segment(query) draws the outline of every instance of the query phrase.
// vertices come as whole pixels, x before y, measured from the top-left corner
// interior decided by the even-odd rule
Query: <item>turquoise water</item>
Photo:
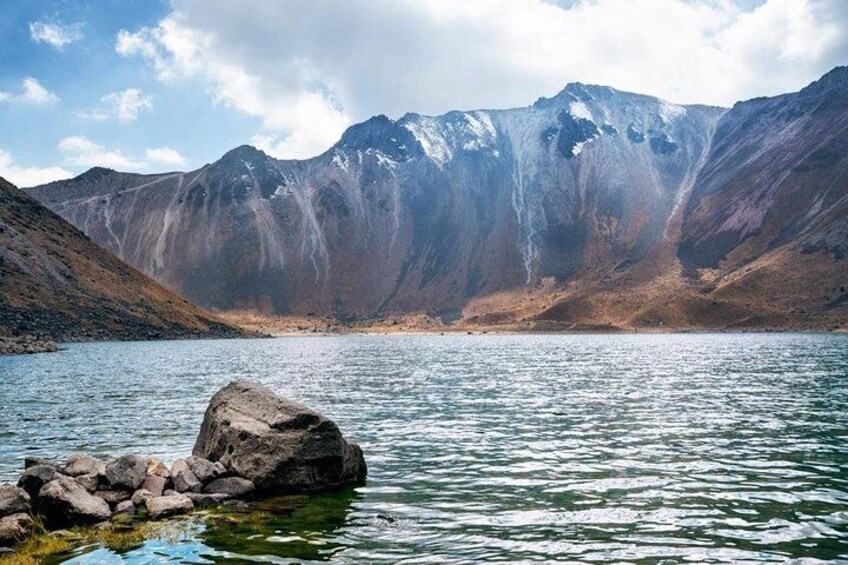
[[[232,379],[254,379],[324,412],[364,448],[370,471],[367,485],[337,493],[268,501],[251,510],[248,521],[226,516],[197,516],[185,522],[180,534],[152,540],[119,553],[93,545],[55,559],[77,563],[280,563],[325,562],[360,563],[514,562],[671,563],[848,562],[848,335],[715,335],[481,336],[360,336],[224,341],[77,344],[58,354],[0,358],[0,479],[15,480],[26,455],[61,456],[77,450],[111,455],[134,451],[170,459],[190,452],[209,396]]]

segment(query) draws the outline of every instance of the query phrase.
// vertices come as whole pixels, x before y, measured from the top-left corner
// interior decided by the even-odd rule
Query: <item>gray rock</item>
[[[147,459],[135,454],[128,454],[118,458],[107,465],[105,471],[106,478],[109,484],[114,487],[123,488],[133,491],[140,487],[144,480],[147,474]]]
[[[192,456],[186,459],[186,463],[194,474],[202,483],[206,483],[221,476],[226,473],[226,469],[219,463],[217,465],[209,460],[194,456]]]
[[[38,496],[38,505],[40,514],[44,517],[46,523],[51,527],[81,524],[90,524],[108,520],[111,515],[109,505],[105,500],[91,494],[80,485],[72,478],[60,475],[55,479],[42,487]]]
[[[190,470],[190,468],[187,463],[186,459],[178,459],[174,461],[170,470],[170,476],[173,477],[180,473],[185,471]]]
[[[30,457],[25,457],[24,468],[27,469],[34,466],[39,465],[46,465],[54,467],[57,467],[56,463],[52,460],[44,458],[36,457],[28,456]]]
[[[69,457],[67,464],[62,469],[63,474],[73,477],[92,474],[97,475],[102,475],[105,473],[106,465],[103,461],[86,454],[74,454]]]
[[[207,409],[193,452],[195,456],[221,462],[233,474],[252,480],[258,490],[282,492],[320,491],[364,480],[367,470],[361,449],[355,444],[346,441],[335,423],[305,406],[278,396],[264,386],[242,381],[231,383],[216,393]]]
[[[22,541],[29,537],[34,529],[34,523],[32,517],[26,513],[20,513],[7,516],[0,519],[0,545],[12,545]]]
[[[222,493],[185,493],[185,495],[191,499],[195,508],[207,508],[217,506],[230,499],[230,495]]]
[[[161,477],[167,479],[170,475],[169,469],[165,465],[162,461],[154,457],[150,457],[147,461],[147,465],[146,474]]]
[[[204,492],[212,494],[225,494],[237,497],[245,495],[255,490],[255,486],[252,481],[239,477],[225,477],[214,480],[204,487]]]
[[[94,493],[97,497],[101,498],[107,502],[110,506],[114,506],[120,503],[131,499],[133,492],[123,489],[110,489],[106,490],[99,490]]]
[[[179,494],[178,492],[172,489],[166,489],[163,493],[162,497],[163,496],[167,497],[168,496],[173,496]]]
[[[146,500],[146,506],[149,516],[153,519],[157,519],[169,516],[191,512],[194,508],[192,500],[188,496],[181,494],[175,494],[171,496],[154,497]]]
[[[174,488],[177,492],[202,492],[203,485],[191,470],[186,470],[180,472],[172,477]]]
[[[166,488],[168,481],[167,479],[157,475],[147,475],[144,482],[142,483],[141,488],[146,490],[153,494],[153,496],[161,496]]]
[[[140,507],[145,505],[147,500],[155,496],[148,490],[143,488],[138,490],[132,495],[131,502],[135,505]]]
[[[23,488],[29,493],[31,497],[36,497],[43,486],[51,481],[56,479],[59,475],[55,467],[47,465],[38,465],[27,468],[21,476],[18,482],[18,486]]]
[[[100,484],[100,477],[103,475],[93,474],[87,474],[74,477],[76,481],[90,492],[95,492]]]
[[[5,484],[7,485],[0,485],[0,518],[21,513],[31,513],[31,498],[25,489],[16,486]]]
[[[136,512],[136,508],[134,503],[130,500],[126,500],[121,502],[117,504],[113,513],[113,517],[120,515],[134,515]]]

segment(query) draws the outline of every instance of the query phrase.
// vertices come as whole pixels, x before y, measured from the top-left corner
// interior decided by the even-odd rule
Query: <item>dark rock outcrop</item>
[[[249,382],[240,381],[231,383],[216,393],[206,411],[201,429],[194,448],[194,455],[222,463],[230,473],[252,480],[259,491],[286,492],[320,491],[364,480],[367,470],[362,452],[358,445],[346,441],[335,423],[304,405],[280,397],[264,386]]]

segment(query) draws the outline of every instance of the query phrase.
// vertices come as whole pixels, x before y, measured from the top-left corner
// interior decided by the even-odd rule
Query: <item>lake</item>
[[[157,537],[120,553],[98,546],[81,547],[53,562],[84,563],[413,563],[507,561],[622,563],[807,563],[848,562],[848,335],[778,334],[689,334],[681,335],[536,335],[355,336],[218,341],[72,344],[62,353],[0,358],[0,480],[16,481],[26,455],[61,457],[80,450],[108,456],[134,451],[171,460],[190,452],[208,400],[217,389],[235,378],[257,380],[334,418],[346,436],[360,443],[369,466],[368,484],[331,494],[268,501],[247,521],[187,519],[179,535]]]

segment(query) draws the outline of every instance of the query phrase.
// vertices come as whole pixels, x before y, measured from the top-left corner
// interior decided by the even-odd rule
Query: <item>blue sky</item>
[[[848,64],[848,3],[843,0],[463,0],[238,0],[4,0],[0,17],[0,174],[23,187],[80,173],[95,165],[142,172],[197,168],[241,143],[251,143],[279,158],[305,158],[326,150],[349,125],[381,112],[395,118],[408,111],[436,114],[453,109],[491,108],[527,105],[540,96],[551,96],[571,81],[591,82],[656,95],[674,102],[731,105],[736,100],[797,90],[838,64]]]

